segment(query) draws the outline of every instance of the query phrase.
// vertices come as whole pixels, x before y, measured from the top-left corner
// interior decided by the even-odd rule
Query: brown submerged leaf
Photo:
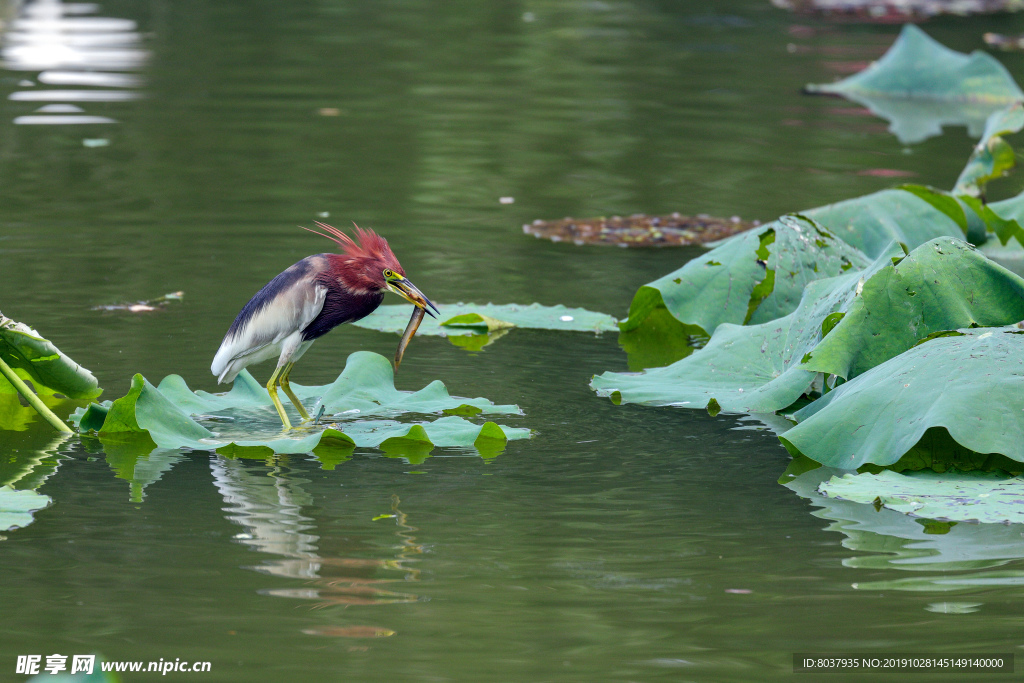
[[[350,626],[346,627],[334,626],[324,626],[302,630],[304,633],[310,635],[350,638],[364,638],[387,637],[397,634],[393,630],[381,627],[371,626]]]
[[[1005,35],[994,33],[985,33],[983,37],[985,43],[990,46],[1005,51],[1024,51],[1024,35],[1016,36]]]
[[[571,242],[578,245],[616,245],[626,247],[651,247],[700,245],[720,240],[760,225],[760,221],[744,221],[737,217],[723,219],[700,214],[694,217],[674,213],[667,216],[651,216],[643,214],[635,214],[625,218],[617,216],[582,219],[567,218],[556,221],[537,220],[523,226],[524,233],[556,242]]]

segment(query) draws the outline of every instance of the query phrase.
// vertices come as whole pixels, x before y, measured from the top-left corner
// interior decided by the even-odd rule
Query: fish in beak
[[[386,282],[389,290],[397,294],[411,303],[415,306],[408,325],[401,338],[394,360],[395,371],[400,366],[405,350],[418,328],[424,317],[425,313],[437,318],[439,314],[437,307],[412,283],[406,278],[397,275]]]

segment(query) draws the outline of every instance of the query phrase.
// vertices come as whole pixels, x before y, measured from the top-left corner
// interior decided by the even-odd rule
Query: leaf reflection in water
[[[822,467],[792,477],[784,485],[819,508],[811,512],[814,516],[832,521],[825,529],[844,533],[843,546],[859,553],[843,559],[842,564],[850,569],[871,570],[851,576],[853,588],[860,590],[893,590],[927,592],[974,591],[1024,585],[1024,571],[1013,569],[999,569],[1024,558],[1024,524],[966,524],[946,525],[939,529],[896,511],[853,502],[826,497],[816,492],[819,484],[844,471]],[[897,570],[901,572],[915,572],[914,576],[879,576],[878,570]],[[855,580],[861,576],[879,579],[867,582]]]

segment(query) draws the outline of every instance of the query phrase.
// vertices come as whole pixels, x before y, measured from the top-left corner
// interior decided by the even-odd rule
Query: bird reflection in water
[[[303,587],[265,589],[261,594],[317,601],[311,608],[318,609],[335,606],[376,605],[412,602],[419,600],[417,595],[385,589],[384,585],[419,580],[419,570],[409,566],[422,551],[413,534],[417,529],[410,525],[397,496],[392,496],[391,509],[400,541],[394,558],[324,557],[318,547],[320,537],[309,532],[314,529],[313,519],[302,514],[302,508],[313,504],[312,498],[301,487],[302,479],[290,477],[287,469],[276,462],[267,470],[262,464],[258,468],[241,461],[219,456],[210,461],[215,483],[226,503],[227,519],[245,528],[235,539],[261,552],[283,557],[248,568],[274,576],[303,580]]]

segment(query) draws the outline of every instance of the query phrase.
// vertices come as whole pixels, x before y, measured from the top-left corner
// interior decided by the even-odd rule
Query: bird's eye
[[[383,276],[387,279],[391,279],[395,277],[395,273],[392,270],[388,269],[384,269],[383,272]]]

